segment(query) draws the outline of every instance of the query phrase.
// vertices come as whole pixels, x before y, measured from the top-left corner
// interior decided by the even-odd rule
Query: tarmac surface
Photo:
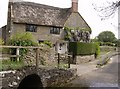
[[[119,89],[120,87],[119,88],[120,80],[119,82],[120,76],[120,74],[119,76],[120,70],[118,68],[119,63],[120,65],[120,60],[118,56],[117,54],[117,56],[113,56],[110,60],[109,63],[104,66],[100,68],[96,68],[97,60],[89,63],[77,65],[71,65],[71,68],[77,68],[77,71],[78,77],[71,82],[70,85],[67,86],[74,87],[90,87],[85,89],[92,89],[96,87],[102,87],[101,89],[104,87],[108,88],[109,86],[109,89],[114,89],[112,88]]]

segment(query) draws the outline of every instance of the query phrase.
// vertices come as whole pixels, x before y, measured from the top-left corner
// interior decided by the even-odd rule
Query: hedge
[[[99,54],[100,50],[98,43],[89,43],[75,42],[70,42],[69,45],[69,52],[71,52],[75,55],[93,55],[94,54],[96,56]]]

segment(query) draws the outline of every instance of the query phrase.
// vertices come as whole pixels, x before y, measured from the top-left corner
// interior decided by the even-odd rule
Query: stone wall
[[[44,46],[43,48],[39,49],[39,65],[49,65],[47,64],[51,65],[56,63],[55,58],[54,60],[55,56],[54,58],[55,54],[54,48],[49,48],[51,47]],[[24,54],[23,61],[24,59],[24,64],[28,66],[28,65],[31,66],[32,64],[32,66],[36,64],[36,50],[34,49],[28,49],[28,52],[25,56]]]
[[[94,55],[91,55],[87,56],[76,56],[76,64],[86,63],[91,61],[95,60],[95,59]]]
[[[48,69],[39,68],[38,72],[37,73],[35,67],[24,67],[24,68],[17,70],[13,71],[15,72],[4,73],[0,73],[2,75],[0,76],[2,79],[2,85],[3,89],[17,89],[17,88],[22,80],[27,76],[32,74],[36,74],[36,72],[38,76],[40,76],[42,83],[44,87],[53,87],[57,85],[57,86],[61,86],[65,84],[67,82],[71,80],[76,77],[76,71],[78,70],[74,69],[65,69],[67,70],[61,69],[50,69],[46,68]]]

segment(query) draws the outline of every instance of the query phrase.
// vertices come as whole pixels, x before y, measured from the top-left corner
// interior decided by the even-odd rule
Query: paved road
[[[120,75],[117,74],[120,73],[120,70],[118,70],[118,62],[120,65],[120,59],[117,57],[119,57],[118,55],[113,57],[112,57],[111,61],[106,65],[105,66],[101,68],[85,74],[80,76],[71,82],[70,85],[67,86],[76,87],[82,87],[80,86],[85,87],[118,87],[118,78],[120,78]],[[120,85],[120,80],[119,83]],[[91,89],[93,88],[88,88]]]

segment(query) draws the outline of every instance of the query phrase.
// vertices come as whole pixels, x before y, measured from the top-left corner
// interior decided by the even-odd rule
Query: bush
[[[93,55],[94,54],[96,58],[99,54],[100,52],[100,49],[98,43],[89,43],[75,42],[70,42],[69,45],[69,52],[71,52],[75,55]]]
[[[16,46],[34,46],[38,44],[35,42],[31,33],[18,33],[14,35],[13,35],[9,40],[7,44],[9,45]],[[21,47],[20,52],[21,57],[25,54],[27,53],[27,49],[23,48],[22,49]],[[9,50],[11,51],[11,54],[15,55],[16,53],[16,49],[11,48],[13,49]]]
[[[0,40],[0,45],[3,45],[4,43],[4,42],[1,38]],[[3,48],[0,48],[0,52],[4,51],[3,50]]]
[[[44,41],[43,44],[48,45],[46,46],[52,47],[52,43],[49,41]]]
[[[97,57],[100,53],[100,47],[98,42],[94,43],[96,47],[95,50],[95,58],[97,58]]]
[[[4,42],[1,38],[0,40],[0,45],[3,45],[4,43]]]

